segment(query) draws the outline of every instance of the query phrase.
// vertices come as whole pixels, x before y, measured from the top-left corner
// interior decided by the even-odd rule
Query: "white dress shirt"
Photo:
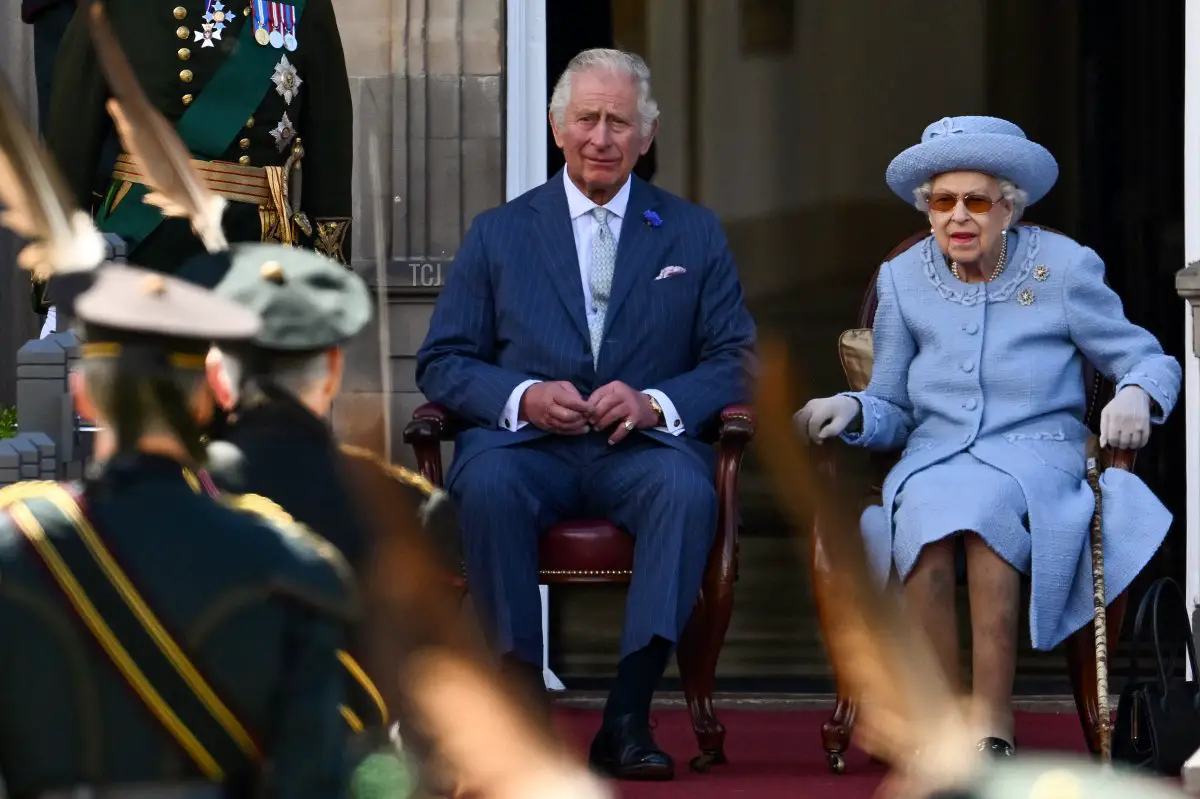
[[[563,176],[582,283],[586,314],[589,322],[595,315],[590,285],[591,247],[598,223],[590,212],[598,206],[581,192],[569,178],[564,168]],[[618,245],[631,190],[631,180],[627,179],[624,185],[604,207],[610,214],[608,225],[614,239]],[[527,380],[518,385],[511,394],[500,419],[500,428],[515,431],[522,429],[529,423],[519,420],[520,403],[526,390],[541,380]],[[654,429],[674,435],[679,435],[686,431],[671,400],[661,391],[646,387],[642,392],[654,398],[662,408],[665,424]]]

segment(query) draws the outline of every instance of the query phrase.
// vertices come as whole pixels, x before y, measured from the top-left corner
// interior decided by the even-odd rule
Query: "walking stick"
[[[1111,762],[1112,721],[1109,705],[1108,672],[1107,612],[1103,554],[1102,503],[1097,458],[1090,454],[1087,461],[1087,481],[1093,492],[1095,500],[1095,508],[1090,527],[1090,535],[1093,587],[1096,670],[1097,709],[1099,719],[1100,751],[1102,762]]]

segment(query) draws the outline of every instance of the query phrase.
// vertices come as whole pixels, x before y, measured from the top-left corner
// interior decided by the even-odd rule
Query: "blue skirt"
[[[972,531],[978,534],[995,553],[1023,574],[1030,574],[1032,550],[1026,496],[1014,477],[981,461],[966,451],[912,474],[897,493],[894,512],[893,561],[900,579],[906,579],[925,546],[964,531]]]

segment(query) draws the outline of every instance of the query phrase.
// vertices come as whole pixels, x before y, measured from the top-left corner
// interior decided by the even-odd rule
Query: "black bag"
[[[1200,690],[1196,682],[1186,682],[1186,664],[1176,675],[1177,658],[1180,642],[1195,675],[1200,674],[1183,592],[1176,581],[1163,577],[1152,584],[1139,606],[1135,621],[1128,679],[1119,699],[1112,751],[1113,761],[1131,764],[1166,776],[1179,777],[1183,764],[1200,748]],[[1157,667],[1157,676],[1147,680],[1140,680],[1138,662],[1146,626],[1150,628],[1152,654]]]

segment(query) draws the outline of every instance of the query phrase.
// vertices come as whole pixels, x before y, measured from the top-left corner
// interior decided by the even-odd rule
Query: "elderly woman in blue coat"
[[[872,379],[866,390],[809,401],[795,416],[801,433],[816,444],[837,435],[850,444],[877,450],[904,450],[883,485],[882,504],[865,510],[861,523],[871,567],[882,581],[894,570],[905,585],[906,602],[927,633],[951,682],[957,683],[954,541],[964,539],[973,641],[973,693],[989,734],[980,748],[1003,757],[1013,753],[1011,698],[1014,675],[1021,574],[1031,575],[1030,627],[1033,647],[1050,650],[1091,620],[1093,613],[1089,533],[1095,498],[1085,479],[1085,361],[1118,384],[1114,399],[1101,411],[1100,444],[1125,449],[1140,448],[1178,400],[1182,370],[1150,333],[1126,320],[1119,297],[1104,283],[1104,266],[1098,254],[1065,236],[1032,226],[1015,226],[1026,207],[1045,196],[1058,177],[1054,156],[1008,121],[987,117],[959,117],[940,120],[926,128],[920,143],[897,155],[886,172],[889,188],[929,216],[931,236],[880,267]],[[1113,469],[1101,475],[1108,602],[1124,591],[1161,545],[1172,516],[1137,476]]]

